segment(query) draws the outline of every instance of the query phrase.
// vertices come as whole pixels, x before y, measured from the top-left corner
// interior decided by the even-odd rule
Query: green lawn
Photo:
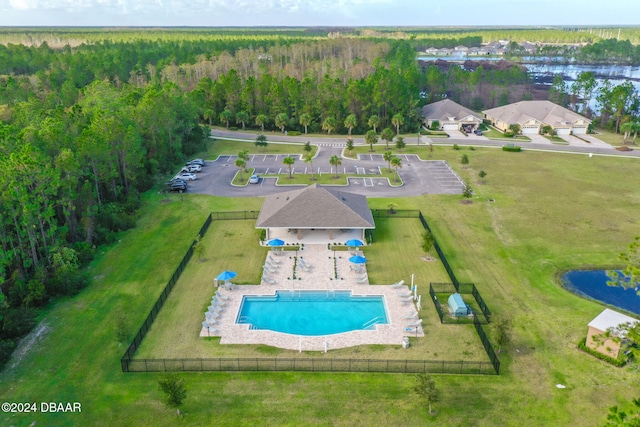
[[[422,209],[461,281],[475,282],[495,317],[510,315],[515,323],[513,341],[501,355],[501,376],[436,376],[436,383],[442,391],[441,401],[434,406],[438,414],[431,418],[410,392],[414,376],[390,374],[258,373],[203,373],[181,374],[189,387],[182,420],[161,404],[157,384],[159,374],[121,374],[119,360],[126,347],[116,341],[116,312],[124,312],[131,336],[145,318],[209,211],[260,209],[260,198],[236,199],[194,195],[146,195],[137,228],[124,234],[114,246],[101,248],[89,269],[94,283],[74,298],[60,300],[41,314],[40,338],[0,373],[0,400],[16,402],[81,401],[82,414],[0,414],[1,425],[162,425],[333,425],[560,426],[568,425],[597,426],[605,424],[607,408],[638,396],[640,385],[635,367],[615,368],[577,350],[576,343],[586,335],[587,323],[602,310],[602,306],[564,291],[556,279],[559,273],[569,268],[610,265],[640,231],[640,182],[637,159],[581,156],[538,152],[507,153],[493,149],[461,150],[469,156],[470,164],[460,165],[460,152],[447,147],[435,147],[433,158],[444,159],[475,189],[473,204],[462,204],[460,196],[441,195],[390,199],[370,199],[370,207],[384,209],[393,201],[399,209]],[[429,268],[408,245],[417,245],[411,231],[389,232],[399,253],[385,251],[375,255],[375,245],[368,249],[380,265],[378,272],[371,263],[372,280],[396,281],[401,269],[393,262],[401,259],[414,269]],[[460,345],[477,342],[475,335],[461,334]],[[428,158],[428,149],[415,146],[423,158]],[[479,183],[478,171],[485,170],[484,184]],[[425,312],[432,317],[435,310],[425,303]],[[179,346],[181,337],[177,336],[168,345]],[[438,348],[429,348],[429,355],[440,353]],[[465,328],[458,325],[441,325],[445,328]],[[384,236],[384,224],[375,234]]]
[[[203,241],[205,250],[201,260],[193,259],[187,267],[145,339],[136,357],[141,358],[167,358],[260,357],[266,356],[292,358],[314,356],[319,354],[267,348],[260,346],[219,345],[219,339],[203,339],[198,336],[205,311],[215,290],[211,280],[219,272],[227,269],[238,272],[236,284],[258,284],[267,249],[259,246],[253,221],[227,221],[213,221]],[[424,262],[419,249],[419,237],[423,229],[417,219],[376,219],[375,244],[364,249],[368,262],[368,271],[371,284],[389,284],[402,279],[409,285],[412,273],[424,305],[420,316],[424,319],[426,338],[413,340],[409,350],[401,350],[399,346],[363,346],[332,351],[327,357],[366,359],[462,360],[488,362],[487,356],[472,325],[455,328],[440,323],[428,293],[428,282],[447,282],[448,277],[441,263],[437,261]],[[464,347],[456,344],[461,340],[465,342]],[[398,246],[398,237],[403,243]]]

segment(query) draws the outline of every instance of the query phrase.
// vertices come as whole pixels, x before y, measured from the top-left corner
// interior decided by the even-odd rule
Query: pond
[[[576,270],[565,273],[562,277],[563,286],[568,290],[580,296],[599,301],[634,313],[640,315],[640,297],[637,293],[637,289],[625,289],[621,287],[608,286],[607,282],[609,279],[606,274],[606,270]]]

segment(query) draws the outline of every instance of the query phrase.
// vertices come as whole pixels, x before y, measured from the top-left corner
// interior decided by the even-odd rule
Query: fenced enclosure
[[[430,283],[429,289],[429,293],[440,318],[441,323],[450,324],[473,324],[476,316],[481,324],[486,324],[490,323],[491,312],[489,310],[476,287],[474,283],[461,283],[457,288],[451,283]],[[467,316],[452,316],[449,312],[448,308],[442,306],[447,304],[446,298],[453,293],[459,293],[470,306],[473,315]]]
[[[466,374],[499,374],[500,363],[483,329],[480,320],[475,316],[474,327],[491,362],[470,361],[374,359],[334,359],[322,357],[287,358],[232,358],[190,359],[186,358],[172,359],[134,359],[134,356],[192,256],[198,241],[194,240],[165,287],[121,359],[122,372],[194,371],[257,371],[352,372],[427,373]],[[488,323],[490,313],[474,284],[460,284],[440,247],[434,239],[434,246],[452,282],[448,286],[472,295]],[[259,211],[238,211],[236,212],[212,212],[207,218],[198,233],[199,238],[204,236],[213,220],[238,220],[257,219]],[[374,218],[418,218],[426,231],[431,231],[422,213],[417,210],[371,210]]]

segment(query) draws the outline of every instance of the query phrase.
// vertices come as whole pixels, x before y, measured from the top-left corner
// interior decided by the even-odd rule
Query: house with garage
[[[321,243],[344,244],[347,240],[356,239],[366,243],[366,230],[375,228],[373,216],[365,196],[346,192],[329,187],[322,187],[314,184],[305,188],[269,195],[265,199],[257,220],[256,229],[266,229],[264,243],[272,239],[279,239],[288,244],[312,243],[317,244]]]
[[[622,344],[626,336],[627,327],[639,322],[638,320],[608,308],[604,310],[588,324],[588,329],[586,342],[586,346],[612,358],[618,358]]]
[[[512,124],[519,124],[522,134],[541,134],[543,126],[550,125],[557,135],[586,134],[591,121],[585,117],[578,114],[568,109],[546,100],[539,100],[535,101],[523,101],[483,111],[485,118],[490,121],[492,125],[502,131],[507,131]]]
[[[424,125],[429,129],[436,120],[439,124],[439,129],[444,131],[451,130],[461,130],[468,127],[471,130],[477,129],[483,120],[481,114],[475,112],[449,99],[445,99],[424,106],[422,112]]]

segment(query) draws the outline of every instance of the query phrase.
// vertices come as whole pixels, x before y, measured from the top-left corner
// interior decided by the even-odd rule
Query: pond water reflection
[[[640,297],[637,293],[637,289],[628,289],[607,285],[608,278],[606,274],[606,270],[576,270],[565,273],[562,277],[562,281],[563,285],[566,289],[583,297],[597,300],[602,302],[634,313],[640,315]]]

